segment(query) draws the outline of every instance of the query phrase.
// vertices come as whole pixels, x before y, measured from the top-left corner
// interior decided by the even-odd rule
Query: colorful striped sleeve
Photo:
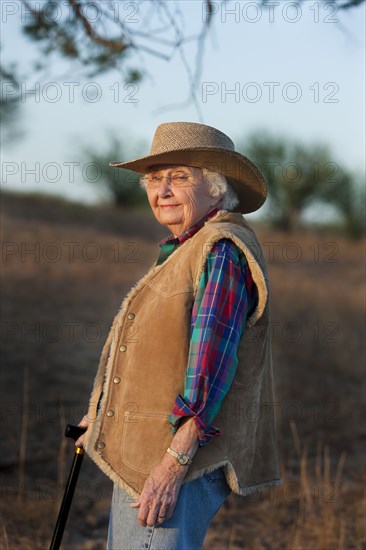
[[[214,245],[208,256],[205,268],[202,274],[193,306],[192,313],[189,355],[183,396],[178,394],[169,418],[173,432],[177,430],[182,419],[186,417],[193,417],[199,432],[199,440],[201,446],[209,442],[212,438],[220,435],[220,431],[216,428],[212,424],[232,383],[237,368],[237,348],[248,314],[254,309],[257,299],[257,294],[245,256],[239,248],[229,239],[222,239]]]

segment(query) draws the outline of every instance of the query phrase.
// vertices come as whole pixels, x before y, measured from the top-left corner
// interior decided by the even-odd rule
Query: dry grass
[[[133,282],[144,273],[157,255],[156,243],[163,234],[148,212],[121,212],[108,208],[88,208],[53,200],[5,195],[3,201],[2,369],[1,374],[3,447],[1,462],[0,549],[42,549],[48,547],[62,494],[62,485],[72,459],[72,444],[65,441],[62,435],[66,421],[77,422],[85,411],[100,351],[112,318],[123,296]],[[364,459],[364,353],[364,242],[351,242],[344,238],[310,233],[288,236],[259,227],[258,232],[268,264],[272,288],[273,353],[276,373],[278,431],[283,485],[245,499],[232,496],[216,517],[206,539],[205,549],[228,550],[366,550],[364,495],[361,487],[365,480]],[[64,540],[66,549],[104,549],[111,489],[109,481],[86,459],[84,463]],[[96,252],[101,256],[93,261]]]

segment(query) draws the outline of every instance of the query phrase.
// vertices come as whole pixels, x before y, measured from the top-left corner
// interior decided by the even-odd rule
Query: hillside
[[[58,199],[4,193],[2,199],[2,284],[1,288],[2,342],[1,360],[2,448],[0,467],[2,487],[0,549],[42,549],[48,547],[72,454],[72,444],[61,437],[67,421],[77,423],[85,412],[100,352],[112,319],[128,289],[156,259],[159,240],[167,233],[154,220],[149,210],[125,211],[109,207],[87,207]],[[277,419],[283,483],[282,487],[245,499],[231,497],[214,522],[208,534],[205,549],[332,550],[366,548],[361,487],[364,480],[364,394],[363,377],[365,358],[363,345],[364,323],[365,242],[353,242],[343,238],[313,233],[286,235],[258,226],[257,231],[267,261],[271,283],[273,356],[276,379]],[[105,543],[111,484],[86,457],[65,537],[65,549],[100,549]]]

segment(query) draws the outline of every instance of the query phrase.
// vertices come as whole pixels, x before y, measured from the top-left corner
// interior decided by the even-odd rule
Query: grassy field
[[[112,319],[125,293],[155,260],[158,251],[157,242],[166,234],[147,211],[127,212],[108,207],[88,207],[50,198],[4,194],[2,200],[2,266],[1,449],[0,549],[48,549],[74,447],[62,436],[66,422],[77,422],[85,412],[100,352]],[[268,263],[272,290],[272,331],[276,389],[278,431],[283,485],[248,498],[231,497],[216,517],[206,538],[205,549],[300,550],[366,550],[364,485],[365,479],[364,364],[365,242],[311,232],[292,235],[281,234],[260,226],[256,228]],[[64,539],[64,548],[97,550],[105,547],[111,484],[86,457]]]

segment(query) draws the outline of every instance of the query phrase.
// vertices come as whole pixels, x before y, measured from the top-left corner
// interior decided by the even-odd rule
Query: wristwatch
[[[193,462],[192,461],[189,456],[183,453],[178,452],[174,450],[169,447],[167,450],[168,453],[175,458],[179,464],[183,466],[187,466],[191,464]]]

